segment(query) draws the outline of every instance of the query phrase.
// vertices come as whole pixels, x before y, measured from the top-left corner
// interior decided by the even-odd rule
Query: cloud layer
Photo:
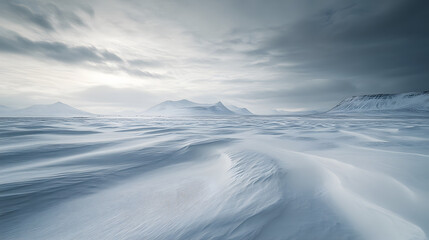
[[[29,93],[28,84],[36,86],[57,82],[45,92],[38,90],[28,102],[34,102],[37,96],[45,101],[55,96],[72,103],[82,107],[94,108],[103,105],[108,110],[133,107],[137,109],[148,107],[153,103],[131,104],[141,92],[143,99],[178,99],[187,98],[203,101],[215,101],[220,100],[247,107],[254,112],[269,113],[271,109],[327,109],[343,98],[351,95],[390,92],[424,91],[429,89],[429,31],[426,23],[429,19],[429,3],[422,1],[395,0],[391,1],[348,0],[308,1],[246,1],[242,0],[198,1],[134,1],[54,1],[5,0],[0,3],[0,71],[4,75],[0,80],[4,83],[0,90],[1,95],[26,98]],[[124,97],[114,98],[116,105],[105,96],[118,92]],[[55,87],[61,88],[62,95],[55,95]],[[55,78],[65,72],[69,75],[59,79]],[[130,101],[127,92],[133,96]]]

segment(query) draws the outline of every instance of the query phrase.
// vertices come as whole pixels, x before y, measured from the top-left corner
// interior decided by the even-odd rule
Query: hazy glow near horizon
[[[106,1],[96,0],[92,1],[4,0],[0,4],[0,105],[17,107],[61,101],[87,111],[105,113],[145,109],[164,100],[188,99],[199,102],[212,103],[219,101],[244,107],[254,112],[266,114],[275,109],[288,111],[330,108],[341,99],[351,95],[384,92],[420,91],[429,89],[427,63],[429,48],[424,41],[429,35],[422,23],[428,18],[428,3],[413,3],[403,0],[396,0],[386,4],[369,1],[312,1],[308,2],[286,1],[156,1],[148,0]]]

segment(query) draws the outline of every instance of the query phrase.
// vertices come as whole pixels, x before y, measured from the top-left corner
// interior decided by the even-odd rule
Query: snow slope
[[[93,114],[74,108],[68,105],[61,102],[56,103],[47,105],[33,105],[29,107],[21,109],[10,109],[7,111],[2,111],[0,108],[0,116],[9,117],[70,117],[89,116],[93,116]]]
[[[251,114],[248,110],[244,108],[240,108],[233,106],[233,110],[224,106],[222,102],[219,102],[215,104],[203,104],[192,102],[184,99],[179,101],[166,101],[159,104],[151,108],[144,112],[145,115],[158,116],[197,116],[220,115],[246,115]]]
[[[396,94],[381,94],[369,95],[355,96],[347,98],[342,101],[328,112],[360,112],[383,111],[429,111],[429,91],[424,92],[415,92]]]

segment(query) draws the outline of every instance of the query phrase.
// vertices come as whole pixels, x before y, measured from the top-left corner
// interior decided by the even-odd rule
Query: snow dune
[[[429,121],[424,117],[348,117],[335,118],[326,116],[264,117],[182,118],[62,119],[0,119],[0,153],[3,157],[0,170],[0,239],[119,239],[379,239],[428,239],[429,229],[429,149]]]

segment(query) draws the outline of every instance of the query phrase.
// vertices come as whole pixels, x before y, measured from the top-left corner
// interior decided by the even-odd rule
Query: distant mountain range
[[[153,116],[203,116],[212,115],[210,116],[219,115],[223,116],[232,115],[253,115],[250,111],[245,108],[241,108],[231,105],[227,107],[220,102],[213,104],[202,104],[189,101],[184,99],[179,101],[165,101],[141,113],[130,114],[136,116],[144,115]],[[57,102],[57,103],[45,105],[33,105],[29,107],[20,109],[14,109],[1,105],[0,106],[0,117],[79,117],[96,116],[94,114],[77,109],[61,102]]]
[[[241,108],[231,105],[227,107],[221,102],[214,104],[204,104],[192,102],[188,100],[184,99],[177,101],[166,101],[152,107],[143,113],[144,115],[159,116],[193,116],[228,115],[253,115],[250,111],[245,108]]]
[[[331,113],[341,113],[350,112],[354,113],[365,112],[384,112],[388,111],[415,112],[429,112],[429,90],[424,92],[415,92],[395,94],[381,94],[367,95],[355,96],[347,98],[342,101],[329,111]]]
[[[344,99],[327,113],[381,113],[390,112],[413,113],[429,113],[429,91],[423,92],[415,92],[395,94],[380,94],[355,96]],[[246,115],[253,115],[248,109],[230,105],[225,106],[221,101],[214,104],[201,104],[184,99],[177,101],[166,101],[152,107],[144,112],[128,114],[124,114],[124,116],[139,116],[143,115],[150,116],[223,116]],[[35,105],[25,108],[19,109],[15,109],[0,105],[0,117],[88,117],[97,115],[77,109],[61,102],[56,103],[45,105]],[[275,114],[290,115],[299,115],[316,114],[322,112],[308,112],[290,113],[282,111]]]
[[[29,107],[20,109],[15,109],[9,108],[5,106],[0,106],[0,116],[5,117],[75,117],[94,116],[94,114],[77,109],[61,102],[57,102],[57,103],[45,105],[33,105]]]

